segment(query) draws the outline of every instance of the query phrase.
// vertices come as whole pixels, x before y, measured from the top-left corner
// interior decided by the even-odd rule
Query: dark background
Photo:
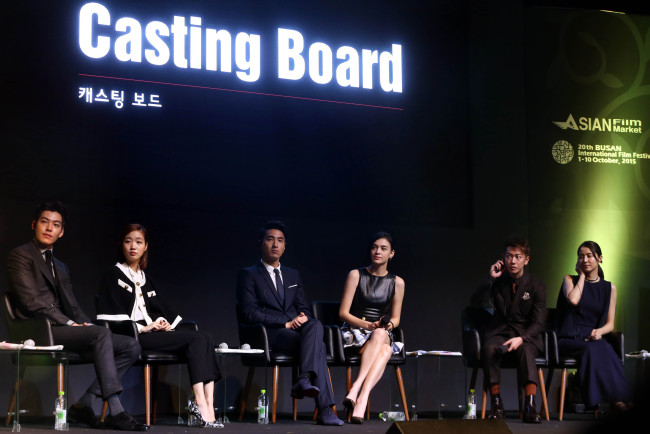
[[[113,18],[132,16],[144,24],[156,18],[170,25],[172,15],[203,17],[203,28],[225,28],[234,36],[239,30],[262,35],[262,76],[257,83],[243,83],[234,76],[208,72],[85,58],[77,47],[77,14],[82,2],[24,2],[18,6],[3,4],[3,97],[5,112],[0,164],[0,255],[29,240],[33,208],[41,201],[58,199],[70,206],[65,235],[56,245],[54,254],[69,266],[76,294],[90,315],[94,314],[93,299],[101,274],[116,261],[117,232],[124,223],[140,222],[150,230],[150,274],[181,315],[213,333],[217,342],[238,345],[234,308],[236,271],[259,260],[256,231],[270,218],[281,218],[288,224],[287,250],[282,263],[300,270],[310,300],[339,300],[348,270],[366,265],[365,243],[372,232],[385,229],[395,237],[396,257],[389,269],[407,281],[402,318],[408,349],[460,350],[460,311],[501,252],[503,239],[516,232],[530,238],[531,181],[527,175],[524,14],[532,6],[568,6],[566,2],[471,1],[329,2],[319,5],[290,1],[255,1],[129,2],[104,0]],[[329,45],[388,50],[393,42],[402,44],[404,88],[402,94],[383,94],[375,80],[375,89],[342,89],[335,84],[317,85],[305,77],[297,83],[277,79],[272,58],[277,27],[300,30],[308,44],[318,40]],[[142,110],[84,103],[78,97],[79,86],[160,94],[163,108]],[[462,363],[455,364],[447,381],[451,404],[464,400]],[[125,382],[132,413],[142,413],[140,374],[131,372]],[[548,276],[536,265],[534,245],[529,269],[547,282],[549,306],[553,305],[560,276]],[[236,362],[229,362],[229,395],[233,402],[245,375]],[[71,400],[80,395],[88,382],[81,368],[72,368]],[[82,77],[81,73],[207,87],[212,89]],[[344,373],[332,370],[337,403],[344,397]],[[431,409],[443,398],[428,392],[417,399],[422,409]],[[646,13],[618,1],[604,8]],[[288,380],[282,382],[283,410],[289,410]],[[49,400],[47,389],[35,388],[32,400]],[[379,411],[389,400],[373,399],[371,411]],[[170,389],[175,388],[175,370],[167,374]],[[636,334],[637,324],[627,325],[626,333]],[[332,100],[366,105],[340,104],[315,100]],[[596,9],[598,3],[571,5]],[[284,98],[260,93],[307,98]]]

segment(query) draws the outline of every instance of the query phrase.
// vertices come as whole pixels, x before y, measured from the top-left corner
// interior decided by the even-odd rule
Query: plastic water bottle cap
[[[58,391],[58,395],[63,395],[66,393],[63,391]]]
[[[262,388],[261,393],[265,393],[266,391],[267,390],[263,389]]]

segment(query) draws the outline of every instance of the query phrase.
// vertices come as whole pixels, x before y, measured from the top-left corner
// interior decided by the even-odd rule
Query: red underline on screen
[[[241,90],[194,85],[178,83],[163,82],[139,79],[106,76],[80,73],[79,76],[95,78],[128,81],[145,83],[172,86],[193,88],[228,92],[241,93],[284,98],[304,100],[320,102],[340,104],[374,108],[403,111],[403,108],[367,104],[323,99],[286,95]]]

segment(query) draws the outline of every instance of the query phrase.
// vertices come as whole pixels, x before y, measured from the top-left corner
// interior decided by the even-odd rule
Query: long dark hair
[[[118,261],[121,262],[125,259],[122,245],[125,237],[130,233],[134,231],[138,231],[142,233],[145,243],[148,243],[148,232],[146,228],[141,224],[133,223],[125,226],[121,232],[118,245]],[[139,262],[139,266],[141,270],[145,270],[148,264],[148,249],[144,251],[144,252]]]
[[[588,248],[592,254],[601,258],[598,265],[598,276],[604,280],[604,273],[599,263],[602,262],[602,252],[600,246],[596,242],[592,241],[584,241],[578,248],[577,253],[579,257],[580,253],[580,249],[584,247]]]

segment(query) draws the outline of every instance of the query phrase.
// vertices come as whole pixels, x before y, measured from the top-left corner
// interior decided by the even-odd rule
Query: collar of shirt
[[[266,263],[262,260],[260,260],[264,267],[265,267],[271,278],[271,280],[276,288],[277,289],[276,281],[275,280],[274,267]],[[280,276],[283,281],[283,279],[281,267],[280,263],[277,268],[279,271]]]

